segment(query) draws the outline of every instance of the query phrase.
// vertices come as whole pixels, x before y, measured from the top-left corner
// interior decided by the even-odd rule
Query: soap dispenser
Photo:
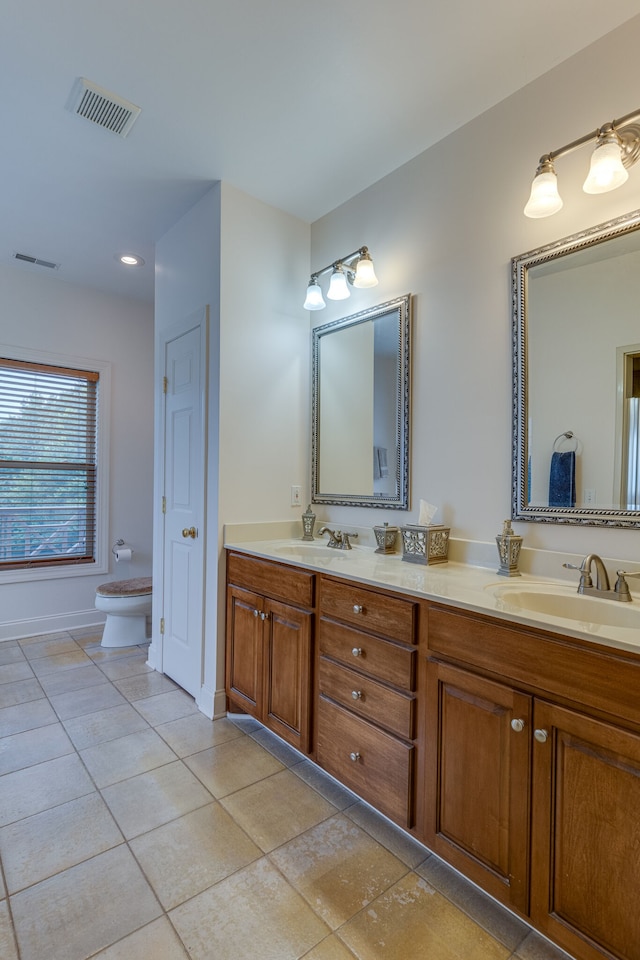
[[[518,569],[518,564],[523,538],[515,534],[511,526],[510,520],[503,521],[503,530],[501,534],[496,536],[496,540],[500,561],[500,567],[497,573],[503,576],[513,577],[522,575]]]
[[[316,515],[312,512],[310,503],[305,511],[302,515],[303,534],[302,541],[314,541],[314,527],[316,519]]]

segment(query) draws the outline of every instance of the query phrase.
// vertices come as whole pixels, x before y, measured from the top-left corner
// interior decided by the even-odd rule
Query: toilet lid
[[[96,589],[96,593],[101,596],[136,596],[148,594],[152,592],[152,577],[140,577],[125,580],[113,581],[102,583]]]

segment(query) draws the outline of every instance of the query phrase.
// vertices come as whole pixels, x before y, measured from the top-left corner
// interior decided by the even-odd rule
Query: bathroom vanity
[[[507,589],[491,571],[452,563],[438,568],[419,568],[359,547],[349,556],[322,547],[272,541],[233,545],[228,551],[227,630],[227,693],[230,710],[250,713],[579,960],[640,960],[640,697],[640,634],[632,628],[563,620],[545,613],[534,614],[509,605]]]

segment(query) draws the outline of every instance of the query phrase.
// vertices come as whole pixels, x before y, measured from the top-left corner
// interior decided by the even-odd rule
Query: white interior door
[[[207,309],[185,322],[183,331],[165,342],[165,408],[164,475],[165,516],[164,533],[164,604],[163,671],[193,696],[197,696],[202,680],[204,605],[204,527],[206,426],[206,349]]]

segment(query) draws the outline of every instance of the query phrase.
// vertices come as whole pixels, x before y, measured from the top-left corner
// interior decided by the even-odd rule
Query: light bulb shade
[[[303,305],[304,309],[312,311],[323,309],[326,305],[322,295],[322,291],[320,285],[312,280],[309,284],[307,290],[306,298]]]
[[[330,281],[329,288],[327,292],[327,298],[334,300],[341,300],[349,298],[350,294],[347,283],[346,277],[341,266],[334,268]]]
[[[377,286],[378,280],[375,274],[373,261],[367,252],[357,261],[355,277],[353,280],[353,286],[357,288],[367,288]]]
[[[523,213],[529,218],[543,218],[554,214],[562,208],[563,202],[558,192],[557,183],[557,177],[554,171],[547,169],[542,172],[537,173],[532,183],[530,196]]]
[[[590,169],[583,186],[584,193],[593,194],[605,193],[618,187],[625,183],[629,175],[623,164],[620,145],[617,140],[607,140],[596,145],[591,158]]]

